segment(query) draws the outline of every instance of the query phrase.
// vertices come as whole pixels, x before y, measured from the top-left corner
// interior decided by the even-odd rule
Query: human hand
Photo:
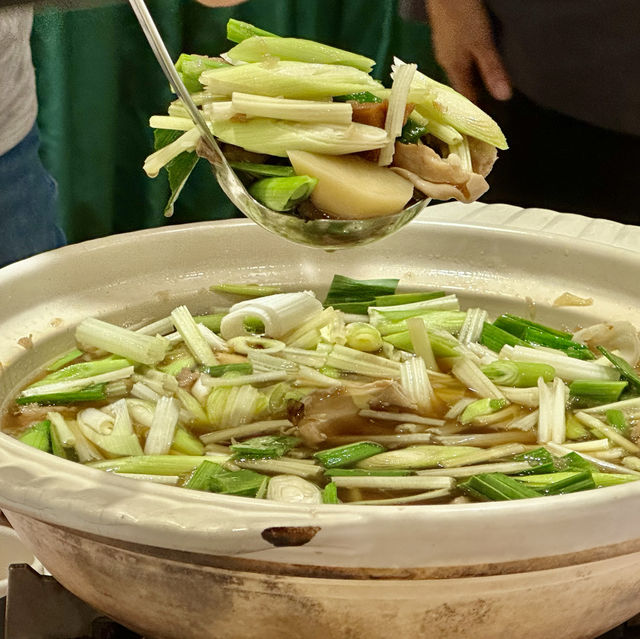
[[[476,78],[478,74],[489,93],[497,100],[508,100],[512,94],[510,79],[495,45],[488,14],[482,0],[426,0],[436,61],[443,67],[453,87],[472,101],[477,100]]]

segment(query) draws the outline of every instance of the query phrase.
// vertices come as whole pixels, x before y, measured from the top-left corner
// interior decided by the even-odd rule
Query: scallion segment
[[[16,398],[16,403],[20,405],[26,405],[34,403],[41,405],[61,405],[70,404],[75,402],[98,401],[106,399],[106,383],[89,386],[78,390],[66,392],[52,393],[37,395],[24,396]]]
[[[325,504],[339,504],[340,502],[337,492],[337,485],[333,482],[329,482],[324,488],[322,492],[322,502]]]
[[[264,178],[255,182],[249,186],[249,192],[254,198],[267,207],[276,211],[290,211],[300,203],[308,199],[317,183],[317,178],[302,175],[293,177],[274,177]]]
[[[324,474],[328,477],[348,477],[371,476],[407,476],[412,474],[413,471],[401,469],[370,469],[348,468],[328,468]]]
[[[292,165],[266,164],[247,162],[229,162],[229,164],[234,170],[239,171],[255,178],[274,177],[292,177],[296,175]],[[275,292],[281,292],[279,289]]]
[[[344,276],[335,274],[326,297],[323,303],[325,307],[331,306],[345,312],[359,314],[366,314],[368,307],[375,304],[376,297],[391,295],[395,293],[399,280],[395,279],[365,280],[357,280]]]
[[[498,354],[504,345],[514,346],[518,345],[523,346],[527,346],[527,343],[514,335],[494,324],[485,322],[480,336],[480,343]]]
[[[624,414],[621,410],[615,409],[610,409],[605,412],[606,419],[610,426],[614,428],[622,434],[623,436],[628,437],[630,427],[628,422]]]
[[[385,452],[386,449],[382,446],[373,442],[364,441],[315,452],[313,456],[326,468],[335,468],[349,466],[375,455]]]
[[[333,96],[333,101],[338,102],[347,102],[351,101],[361,103],[381,103],[383,100],[369,91],[361,91],[353,93],[336,96]]]
[[[50,420],[43,420],[32,425],[18,437],[19,441],[39,450],[50,453],[52,452],[51,445],[50,429],[51,425]]]
[[[489,415],[506,407],[510,403],[505,399],[499,399],[483,398],[473,402],[466,407],[459,418],[460,424],[467,424],[479,417]]]
[[[546,382],[551,382],[555,376],[555,369],[551,366],[547,364],[543,364],[527,362],[520,362],[503,359],[499,359],[485,366],[481,369],[484,374],[496,384],[502,386],[509,386],[521,388],[532,387],[536,386],[539,378],[541,378]]]
[[[220,464],[205,460],[195,468],[188,479],[183,485],[186,488],[195,490],[208,491],[210,486],[212,477],[218,473],[222,472],[223,468]]]
[[[245,375],[249,375],[253,373],[253,365],[249,362],[244,363],[236,363],[222,364],[211,366],[205,366],[201,367],[201,371],[212,377],[222,377],[227,374],[230,373]]]
[[[621,376],[629,382],[636,392],[640,392],[640,376],[628,362],[621,357],[610,352],[605,348],[601,346],[596,347],[614,366],[619,372]]]
[[[248,439],[242,442],[237,442],[228,446],[238,458],[262,459],[277,458],[281,457],[294,447],[300,442],[299,438],[288,436],[276,436],[266,435]]]
[[[586,380],[575,380],[569,385],[570,395],[570,401],[573,408],[585,408],[617,402],[622,392],[628,385],[628,381],[608,381]]]
[[[499,473],[488,473],[484,474],[474,475],[464,482],[458,484],[458,488],[469,495],[482,501],[494,501],[511,500],[541,496],[539,492],[523,484],[517,480],[509,476]]]
[[[249,23],[232,18],[228,20],[226,34],[228,40],[237,43],[254,36],[267,37],[280,37],[275,34],[259,28]]]

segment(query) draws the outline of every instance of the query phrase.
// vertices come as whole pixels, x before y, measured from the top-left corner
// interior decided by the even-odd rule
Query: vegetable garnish
[[[500,500],[555,496],[619,485],[640,479],[640,448],[636,422],[640,403],[640,377],[627,357],[634,358],[634,348],[611,351],[597,342],[600,334],[611,345],[609,332],[587,327],[575,335],[505,313],[495,320],[485,308],[461,308],[457,295],[443,291],[400,289],[398,279],[359,280],[336,274],[323,303],[312,291],[288,291],[261,283],[216,283],[209,288],[223,298],[246,298],[209,314],[194,315],[185,305],[135,331],[89,317],[76,328],[78,348],[61,353],[15,399],[14,410],[4,418],[3,428],[22,442],[45,453],[125,477],[230,496],[304,504],[401,505]],[[617,345],[629,346],[627,326]]]

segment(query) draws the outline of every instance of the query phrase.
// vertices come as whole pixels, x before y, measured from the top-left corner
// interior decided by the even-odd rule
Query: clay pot
[[[55,458],[0,435],[0,505],[24,541],[58,580],[73,592],[121,622],[151,637],[233,639],[383,637],[411,633],[414,637],[564,639],[594,637],[640,611],[640,482],[577,494],[508,503],[413,506],[299,506],[202,493],[130,480]],[[637,323],[640,229],[540,210],[523,211],[512,206],[432,206],[419,219],[383,242],[344,252],[326,253],[290,245],[243,220],[178,226],[113,237],[68,247],[15,264],[0,271],[0,359],[5,367],[0,378],[0,397],[5,405],[34,370],[72,344],[73,327],[86,315],[134,325],[163,316],[184,302],[197,314],[221,302],[207,288],[217,282],[277,283],[292,289],[313,288],[322,295],[335,272],[358,278],[399,277],[404,288],[444,288],[457,292],[465,306],[481,304],[491,312],[535,313],[537,321],[573,327],[615,317]],[[553,301],[565,291],[594,301],[586,307],[554,307]]]

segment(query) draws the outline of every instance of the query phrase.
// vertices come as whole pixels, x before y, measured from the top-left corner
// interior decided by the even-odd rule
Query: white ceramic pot
[[[129,626],[157,637],[269,638],[274,637],[381,637],[407,631],[419,637],[591,638],[640,611],[640,482],[578,494],[509,503],[414,506],[297,506],[201,493],[129,480],[54,458],[0,435],[0,507],[50,571],[72,591]],[[496,312],[508,311],[571,327],[613,317],[638,323],[640,256],[636,251],[640,229],[547,211],[512,207],[456,204],[431,207],[408,227],[380,243],[344,252],[326,253],[288,244],[243,220],[187,225],[134,233],[76,245],[26,260],[0,271],[0,359],[5,367],[0,379],[0,397],[6,403],[35,368],[72,344],[72,328],[88,315],[134,324],[158,318],[182,302],[198,313],[219,302],[207,287],[218,282],[250,282],[325,290],[335,272],[357,278],[400,277],[401,287],[455,290],[465,305],[481,305]],[[565,291],[594,300],[591,306],[554,308],[553,301]],[[35,347],[26,349],[18,341],[29,335]],[[122,583],[137,582],[134,594]]]

